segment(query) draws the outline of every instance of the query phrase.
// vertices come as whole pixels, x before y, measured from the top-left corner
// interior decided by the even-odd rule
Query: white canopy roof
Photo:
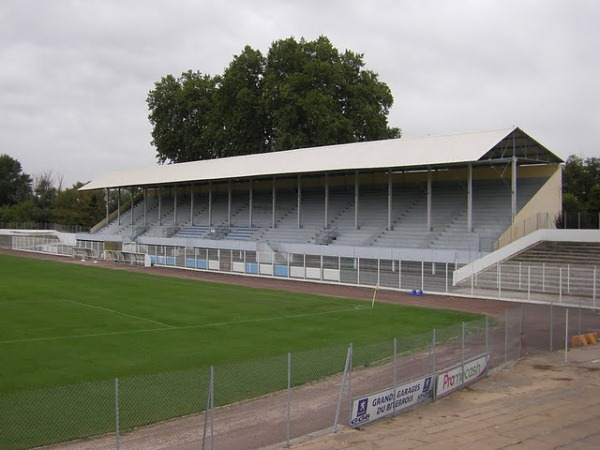
[[[517,128],[490,131],[414,138],[406,138],[326,146],[191,162],[156,166],[142,169],[111,172],[97,178],[80,189],[87,190],[133,186],[147,186],[202,181],[326,172],[399,168],[412,168],[451,165],[502,158],[515,152],[519,159],[541,159],[546,162],[561,162],[560,159]]]

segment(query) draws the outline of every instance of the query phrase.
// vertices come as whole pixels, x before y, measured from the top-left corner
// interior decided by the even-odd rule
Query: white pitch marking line
[[[164,327],[175,328],[176,327],[157,321],[128,314],[121,312],[112,309],[99,306],[82,303],[76,301],[64,299],[60,299],[61,301],[71,303],[78,305],[100,310],[117,314],[125,316],[131,318],[148,322],[160,325]]]
[[[98,337],[143,333],[147,333],[161,331],[174,331],[183,329],[216,327],[257,322],[262,322],[300,317],[306,317],[344,312],[359,311],[353,307],[349,309],[344,309],[324,312],[294,315],[281,316],[269,318],[246,320],[229,322],[213,323],[197,325],[190,325],[177,327],[173,326],[167,326],[167,328],[162,328],[106,333],[100,333],[80,335],[48,337],[44,337],[27,339],[0,341],[0,344],[22,343],[57,340],[77,338]]]

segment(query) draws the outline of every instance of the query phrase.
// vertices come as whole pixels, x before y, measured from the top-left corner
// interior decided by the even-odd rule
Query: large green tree
[[[153,139],[152,143],[157,149],[157,154],[159,162],[163,163],[168,161],[179,162],[201,159],[210,159],[218,156],[219,145],[216,141],[218,127],[214,118],[215,112],[215,93],[219,81],[219,77],[212,77],[196,72],[189,71],[184,73],[177,79],[171,75],[162,78],[148,96],[147,100],[150,111],[149,119],[153,127],[152,135]]]
[[[21,163],[15,159],[6,154],[0,154],[0,206],[8,206],[15,205],[32,197],[32,180],[29,174],[23,173]]]
[[[387,117],[394,100],[387,84],[378,80],[377,74],[364,68],[363,55],[349,51],[339,52],[325,36],[314,41],[283,39],[273,43],[266,57],[247,45],[240,55],[235,56],[222,75],[213,77],[197,72],[187,71],[179,79],[171,75],[162,78],[148,95],[149,119],[153,127],[152,136],[159,162],[177,162],[317,146],[400,137],[400,129],[388,127]]]

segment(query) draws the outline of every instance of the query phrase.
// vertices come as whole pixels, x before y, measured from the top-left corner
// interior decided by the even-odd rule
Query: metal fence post
[[[461,382],[461,389],[464,389],[465,381],[464,383],[465,369],[465,322],[462,322],[462,334],[461,353],[462,357]]]
[[[214,384],[214,366],[210,366],[209,382],[207,400],[205,412],[205,417],[203,434],[202,441],[202,450],[206,449],[205,448],[207,431],[209,418],[210,415],[210,423],[211,429],[210,434],[210,449],[212,450],[214,447]]]
[[[489,316],[486,315],[485,318],[485,353],[488,354],[489,350]],[[486,376],[490,375],[489,374],[489,363],[486,370]]]
[[[397,415],[396,414],[396,403],[395,399],[396,399],[397,376],[397,339],[398,338],[394,337],[393,342],[393,390],[394,394],[393,411],[393,416]]]
[[[576,334],[580,335],[582,334],[581,327],[581,298],[579,298],[578,305],[578,333]]]
[[[545,292],[545,262],[543,262],[542,265],[542,291]]]
[[[568,361],[568,339],[569,319],[568,320],[569,313],[568,315],[569,311],[567,308],[565,311],[565,344],[564,349],[565,347],[564,362],[567,363]]]
[[[562,303],[562,268],[559,268],[559,303]]]
[[[549,328],[550,334],[550,352],[553,352],[553,302],[550,302],[550,324]]]
[[[497,276],[498,280],[498,297],[500,300],[502,296],[501,292],[502,290],[501,283],[501,266],[502,265],[498,264],[498,272]]]
[[[508,323],[508,309],[505,313],[505,349],[504,354],[505,352],[504,359],[504,363],[505,365],[508,361],[508,332],[509,334],[508,328],[509,324]]]
[[[116,449],[119,450],[120,448],[120,439],[119,416],[119,387],[118,378],[119,377],[115,378],[115,423],[116,445]]]
[[[336,409],[336,413],[334,421],[333,429],[333,433],[336,433],[340,415],[343,395],[346,381],[347,374],[350,369],[352,354],[352,343],[348,348],[346,362],[341,384],[340,385],[339,395]]]
[[[291,419],[291,354],[292,353],[288,352],[288,358],[287,377],[288,385],[287,400],[286,423],[286,427],[287,447],[290,447],[290,441]]]
[[[528,276],[527,287],[528,285],[527,294],[527,300],[530,301],[531,294],[530,296],[531,290],[531,268],[532,267],[528,266]]]
[[[523,339],[523,324],[524,308],[524,304],[521,304],[521,311],[519,327],[519,342],[518,359],[521,359],[522,355]]]
[[[592,295],[593,305],[595,308],[596,304],[596,267],[595,265],[593,269],[592,288]]]
[[[445,265],[445,292],[448,293],[448,262],[446,262]]]
[[[471,296],[475,295],[474,294],[474,281],[475,273],[474,264],[471,263],[471,275],[470,280]]]
[[[432,358],[432,373],[436,373],[436,331],[437,330],[433,329],[432,336],[431,348]]]
[[[403,288],[402,287],[402,261],[400,258],[398,261],[399,285],[399,289]]]

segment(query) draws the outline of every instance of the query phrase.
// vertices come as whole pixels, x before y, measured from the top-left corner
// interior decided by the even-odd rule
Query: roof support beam
[[[163,225],[162,224],[162,186],[158,188],[158,208],[159,226]]]
[[[355,229],[358,230],[359,228],[359,172],[355,170],[355,184],[354,188],[355,198]]]
[[[120,227],[121,223],[121,188],[117,188],[117,223]]]
[[[249,227],[253,227],[253,180],[251,177],[249,180]]]
[[[427,178],[427,230],[432,232],[432,173],[431,169],[428,169]]]
[[[232,181],[228,179],[228,213],[227,220],[228,226],[231,226],[232,224]]]
[[[516,139],[514,131],[512,134],[512,144],[513,150],[512,154],[511,181],[511,224],[514,224],[515,219],[517,212],[517,166],[516,143]]]
[[[208,188],[208,222],[210,228],[213,224],[212,219],[212,181],[209,181]]]
[[[105,190],[106,196],[106,224],[110,223],[109,222],[109,213],[110,215],[109,208],[110,192],[110,188],[106,188]]]
[[[177,205],[178,201],[177,194],[178,187],[177,185],[173,185],[173,192],[174,210],[173,225],[177,225]]]
[[[301,222],[301,199],[302,195],[301,188],[301,175],[298,175],[297,178],[297,227],[300,228],[302,227]]]
[[[515,156],[512,161],[511,180],[511,223],[515,223],[514,222],[517,212],[517,159]]]
[[[273,177],[272,180],[272,228],[276,228],[276,177]]]
[[[130,189],[131,197],[130,207],[131,221],[130,221],[132,228],[134,224],[134,187],[131,187]]]
[[[190,195],[191,193],[190,200],[190,218],[191,226],[194,226],[194,183],[191,183],[191,190]]]
[[[472,220],[473,212],[473,192],[472,188],[473,180],[473,168],[472,164],[468,164],[468,168],[467,191],[467,232],[471,233],[473,230]]]
[[[391,169],[389,169],[388,172],[388,202],[387,207],[388,211],[387,224],[387,229],[388,231],[392,230],[392,215],[393,193],[393,175]]]
[[[329,228],[329,177],[328,173],[325,174],[324,201],[324,228],[327,229]]]

